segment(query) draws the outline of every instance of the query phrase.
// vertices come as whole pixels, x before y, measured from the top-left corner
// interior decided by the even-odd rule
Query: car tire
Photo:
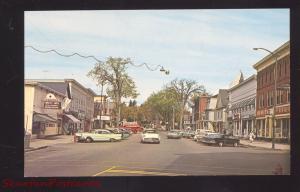
[[[116,140],[112,138],[111,137],[110,142],[115,142]]]
[[[236,141],[233,145],[234,147],[238,147],[238,143]]]
[[[89,143],[93,142],[92,138],[88,137],[86,139],[87,144],[88,143]]]
[[[220,148],[221,147],[223,146],[223,142],[219,142],[218,144]]]

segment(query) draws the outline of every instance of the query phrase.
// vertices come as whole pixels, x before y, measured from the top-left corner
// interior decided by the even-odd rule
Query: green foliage
[[[135,83],[132,79],[127,73],[127,65],[132,63],[129,57],[125,59],[117,57],[116,58],[112,57],[108,57],[106,61],[95,64],[94,68],[89,71],[87,75],[89,77],[96,81],[97,85],[106,85],[106,92],[108,96],[112,98],[115,102],[118,108],[117,115],[117,123],[119,123],[121,114],[120,115],[121,109],[121,98],[137,98],[138,94]]]

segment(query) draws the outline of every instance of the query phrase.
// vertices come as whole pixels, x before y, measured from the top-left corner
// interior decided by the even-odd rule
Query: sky
[[[89,11],[25,11],[25,45],[29,45],[41,50],[47,50],[54,49],[63,54],[71,54],[75,52],[85,55],[92,55],[104,62],[108,56],[131,58],[135,64],[145,63],[154,68],[159,65],[170,71],[169,76],[159,71],[150,71],[145,67],[128,66],[128,73],[136,83],[137,89],[140,94],[136,99],[139,104],[143,103],[151,93],[159,91],[166,84],[176,78],[182,78],[194,80],[205,87],[208,92],[214,94],[220,89],[226,89],[235,78],[241,70],[246,78],[257,73],[252,66],[266,56],[266,52],[253,50],[254,47],[263,47],[273,51],[290,39],[289,9],[216,9],[204,10],[111,10]],[[95,82],[87,76],[88,71],[92,69],[96,61],[90,58],[86,59],[76,56],[66,58],[53,53],[40,53],[28,48],[24,48],[25,54],[25,79],[60,79],[71,78],[76,80],[84,86],[92,89],[99,95],[101,88],[96,86]]]

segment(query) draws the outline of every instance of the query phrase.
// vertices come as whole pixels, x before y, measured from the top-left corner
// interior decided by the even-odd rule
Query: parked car
[[[122,138],[122,134],[117,133],[113,133],[112,131],[104,129],[95,129],[97,130],[93,130],[90,132],[77,133],[75,134],[76,138],[76,140],[80,142],[81,141],[87,142],[100,141],[111,141],[109,142],[120,141]]]
[[[195,132],[196,131],[190,130],[187,132],[187,138],[194,138]]]
[[[202,138],[206,135],[210,134],[215,133],[214,131],[210,130],[209,130],[200,129],[196,130],[194,138],[193,137],[194,141],[195,141],[199,142],[201,138]]]
[[[208,134],[204,136],[204,137],[200,139],[201,142],[209,144],[216,144],[220,146],[221,148],[224,145],[234,145],[232,146],[237,147],[240,142],[241,141],[237,138],[233,136],[216,133],[212,133],[214,134]]]
[[[141,143],[158,143],[159,145],[160,141],[160,137],[156,130],[154,129],[146,129],[146,131],[145,129],[141,135]]]
[[[187,138],[188,136],[188,132],[190,131],[187,130],[183,130],[182,132],[182,136],[183,138]]]
[[[175,130],[172,130],[167,133],[167,138],[170,139],[180,139],[181,137],[181,136],[180,132]]]

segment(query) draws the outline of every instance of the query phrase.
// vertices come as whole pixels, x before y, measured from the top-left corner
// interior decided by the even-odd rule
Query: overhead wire
[[[82,55],[76,52],[71,54],[63,54],[54,49],[48,50],[40,50],[30,45],[26,45],[23,47],[28,48],[30,48],[38,52],[43,53],[48,53],[53,52],[57,54],[58,55],[65,57],[71,57],[76,55],[83,58],[91,58],[100,63],[103,62],[94,56],[92,55],[87,56],[83,55]],[[145,66],[148,70],[153,71],[155,71],[160,68],[164,70],[163,67],[164,66],[158,65],[153,68],[150,67],[147,63],[135,64],[131,62],[130,64],[133,66],[138,67],[140,67]]]

